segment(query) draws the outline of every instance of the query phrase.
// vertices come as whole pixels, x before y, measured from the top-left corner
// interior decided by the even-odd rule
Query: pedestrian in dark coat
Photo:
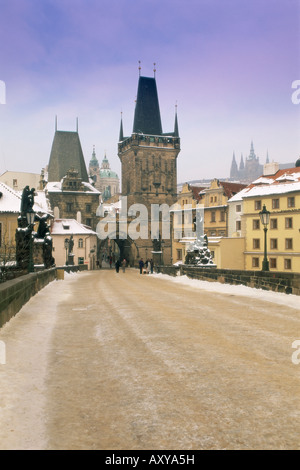
[[[115,268],[117,273],[119,273],[120,264],[121,264],[119,260],[117,260],[115,264]]]
[[[140,274],[143,274],[144,263],[142,257],[139,262]]]
[[[150,261],[151,270],[151,274],[153,274],[153,272],[154,264],[152,258]]]

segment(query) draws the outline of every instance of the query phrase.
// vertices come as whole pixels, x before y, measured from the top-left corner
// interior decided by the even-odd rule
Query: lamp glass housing
[[[261,221],[261,223],[265,226],[269,225],[270,213],[271,212],[267,211],[265,204],[263,207],[263,210],[259,213]]]

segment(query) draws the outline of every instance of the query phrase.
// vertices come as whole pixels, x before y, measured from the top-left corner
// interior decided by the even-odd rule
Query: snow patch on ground
[[[206,281],[188,278],[186,275],[173,277],[165,274],[158,273],[154,273],[153,276],[173,282],[186,285],[194,288],[195,289],[201,289],[206,291],[219,293],[227,295],[234,295],[255,298],[261,300],[270,302],[293,308],[300,310],[300,296],[270,291],[266,291],[262,289],[248,287],[243,285],[236,285],[224,284],[217,282]]]

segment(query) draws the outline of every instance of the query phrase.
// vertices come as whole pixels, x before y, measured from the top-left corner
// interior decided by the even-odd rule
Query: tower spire
[[[177,114],[177,102],[176,100],[175,109],[175,116],[174,133],[174,137],[179,137],[178,123]]]
[[[243,155],[241,152],[241,158],[240,163],[239,170],[243,170],[244,168],[244,164]]]
[[[139,69],[138,67],[139,72],[139,76],[141,76],[141,62],[139,59],[138,64],[139,62]]]
[[[235,152],[233,152],[233,157],[231,167],[230,174],[230,178],[237,178],[238,176],[238,169],[235,157]]]
[[[154,75],[154,79],[156,76],[156,63],[152,64],[154,65],[154,70],[153,68]]]
[[[123,134],[123,130],[122,115],[122,111],[121,114],[121,118],[120,127],[119,138],[119,142],[123,141],[124,137]]]

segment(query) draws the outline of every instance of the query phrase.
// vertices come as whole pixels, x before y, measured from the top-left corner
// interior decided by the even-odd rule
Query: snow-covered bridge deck
[[[138,270],[127,268],[126,273],[104,270],[66,275],[64,281],[54,281],[32,298],[15,317],[0,330],[0,339],[6,346],[6,364],[0,364],[0,449],[6,449],[216,449],[299,449],[300,399],[300,366],[292,362],[292,343],[300,337],[299,297],[236,287],[157,275],[140,275]]]

